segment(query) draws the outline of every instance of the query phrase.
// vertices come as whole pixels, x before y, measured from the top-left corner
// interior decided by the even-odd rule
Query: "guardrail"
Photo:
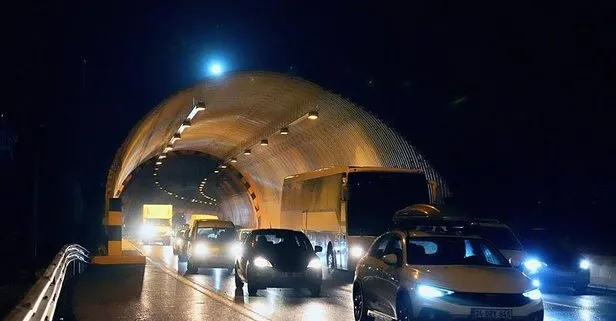
[[[77,244],[70,244],[64,246],[56,256],[40,278],[36,282],[23,299],[9,314],[5,320],[10,321],[46,320],[51,321],[53,318],[57,303],[68,268],[73,264],[72,274],[82,273],[82,263],[88,263],[89,259],[89,252],[83,247]]]

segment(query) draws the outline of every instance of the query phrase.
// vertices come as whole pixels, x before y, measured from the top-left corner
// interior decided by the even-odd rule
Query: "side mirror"
[[[509,262],[512,266],[517,268],[518,267],[522,264],[522,261],[518,259],[510,258],[509,257]]]
[[[314,251],[316,252],[314,253],[319,253],[323,251],[323,248],[320,246],[315,246]]]
[[[397,265],[398,263],[398,257],[396,254],[392,253],[383,256],[382,259],[386,264],[391,265]]]

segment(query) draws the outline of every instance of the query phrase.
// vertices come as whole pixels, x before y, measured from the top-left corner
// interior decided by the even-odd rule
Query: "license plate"
[[[512,319],[512,309],[471,309],[471,315],[472,319],[476,319],[480,320],[484,319],[493,320],[508,320]]]

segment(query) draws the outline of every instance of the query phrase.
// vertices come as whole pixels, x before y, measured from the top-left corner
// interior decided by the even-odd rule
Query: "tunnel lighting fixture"
[[[318,111],[310,111],[308,114],[308,119],[315,120],[313,119],[318,119],[319,117]]]
[[[157,161],[156,164],[157,165],[162,165],[162,162],[161,161]]]
[[[157,176],[158,175],[155,171],[155,173],[153,173],[153,176]]]
[[[280,134],[283,135],[287,135],[289,134],[289,130],[288,127],[282,127],[280,130]]]
[[[261,146],[267,146],[268,144],[268,140],[266,139],[262,139],[260,143]]]
[[[220,164],[220,168],[225,169],[227,168],[227,165],[222,164],[221,166]]]
[[[249,149],[245,149],[244,151],[244,155],[251,155],[251,150]]]
[[[155,167],[154,170],[157,171],[160,169],[157,167]]]
[[[164,154],[162,154],[158,156],[158,159],[165,159],[167,156]]]
[[[172,195],[174,194],[170,192],[166,192],[169,194],[167,195]]]
[[[195,105],[195,109],[199,112],[200,111],[204,111],[206,106],[205,104],[206,103],[202,101],[198,101]]]
[[[215,174],[219,173],[219,170],[214,170],[214,173],[217,173]]]
[[[178,130],[178,131],[180,134],[186,129],[190,127],[191,127],[191,122],[187,120],[183,121]]]
[[[236,163],[237,162],[237,158],[233,157],[234,158],[231,158],[230,162],[232,163]]]
[[[164,150],[165,153],[173,150],[173,147],[171,145],[167,145]]]
[[[183,200],[186,198],[182,196],[183,197],[179,197]]]
[[[174,134],[170,142],[170,144],[174,144],[177,141],[181,139],[181,135],[179,133],[175,133],[177,134]]]

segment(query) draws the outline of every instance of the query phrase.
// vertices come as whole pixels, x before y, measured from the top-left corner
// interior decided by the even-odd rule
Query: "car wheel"
[[[244,284],[238,274],[237,269],[235,271],[235,283],[236,289],[243,289]]]
[[[397,295],[396,304],[396,312],[398,321],[404,321],[413,320],[413,317],[411,301],[409,295],[405,293],[401,293]]]
[[[250,296],[256,296],[257,292],[259,288],[254,282],[248,282],[248,292]]]
[[[310,286],[309,290],[311,294],[312,297],[317,297],[320,295],[321,291],[321,285],[320,283],[318,284],[314,284]]]
[[[198,272],[198,267],[194,266],[190,261],[189,259],[187,262],[187,273],[190,274],[194,274]]]
[[[365,301],[362,288],[360,284],[356,283],[353,288],[353,299],[354,313],[354,317],[356,321],[372,321],[375,319],[367,314],[368,311],[365,305]]]
[[[327,263],[328,273],[333,273],[336,269],[336,264],[335,257],[333,253],[333,251],[330,246],[328,249],[327,256]]]

